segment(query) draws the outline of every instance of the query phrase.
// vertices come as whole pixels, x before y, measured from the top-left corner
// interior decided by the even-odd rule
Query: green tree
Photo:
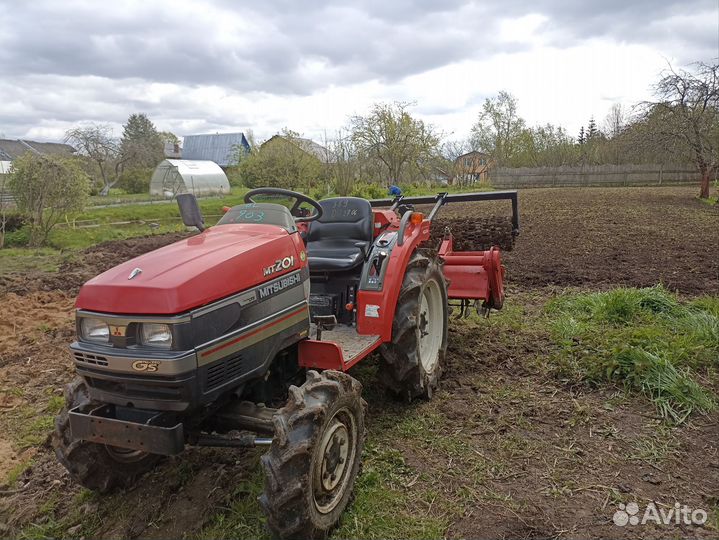
[[[602,164],[608,162],[606,148],[606,137],[598,128],[593,114],[589,120],[585,134],[584,141],[581,145],[580,160],[583,165],[589,164],[596,165]]]
[[[180,139],[173,133],[169,131],[162,131],[158,133],[160,138],[163,143],[169,143],[174,145],[180,143]]]
[[[238,166],[241,178],[244,184],[249,188],[264,187],[279,187],[293,190],[302,189],[307,192],[319,182],[323,175],[323,163],[315,156],[303,148],[302,139],[296,132],[285,129],[281,135],[276,135],[261,145],[258,150],[252,152],[239,162]]]
[[[576,163],[578,153],[573,140],[561,126],[555,126],[551,124],[524,129],[517,141],[517,149],[514,156],[510,160],[510,165],[517,167],[543,167],[569,165]]]
[[[586,137],[587,141],[589,141],[598,135],[599,131],[595,121],[594,116],[591,116],[587,128]]]
[[[136,113],[130,115],[126,123],[123,127],[123,133],[121,141],[121,154],[126,157],[124,168],[131,169],[142,169],[153,168],[164,159],[164,141],[154,125],[144,113]]]
[[[439,145],[439,137],[432,126],[412,117],[408,111],[410,103],[396,102],[391,104],[383,103],[375,104],[367,116],[353,116],[350,121],[352,143],[361,159],[378,162],[380,174],[385,175],[381,180],[387,184],[412,180],[406,173],[423,176],[431,174],[436,157],[440,154]],[[371,163],[366,170],[372,168]]]
[[[18,209],[28,216],[30,225],[30,246],[38,246],[44,244],[47,240],[49,233],[62,217],[70,212],[82,210],[88,199],[90,188],[89,180],[78,159],[58,156],[47,156],[27,153],[14,161],[9,183],[9,187],[15,199]]]
[[[585,129],[583,125],[580,128],[580,130],[577,141],[578,144],[581,145],[585,144],[586,140],[586,138]]]
[[[470,140],[473,148],[491,155],[495,162],[501,166],[506,166],[515,155],[521,145],[521,140],[525,126],[525,121],[518,114],[518,104],[516,98],[506,91],[502,91],[495,97],[486,99],[478,119],[472,128]]]

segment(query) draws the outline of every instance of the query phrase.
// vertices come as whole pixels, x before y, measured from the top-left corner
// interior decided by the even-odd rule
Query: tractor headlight
[[[169,349],[172,345],[172,334],[170,326],[166,324],[154,323],[143,323],[141,326],[141,343],[146,346]]]
[[[110,334],[108,325],[103,321],[99,319],[83,317],[80,324],[82,338],[88,341],[103,343],[109,342],[109,336]]]

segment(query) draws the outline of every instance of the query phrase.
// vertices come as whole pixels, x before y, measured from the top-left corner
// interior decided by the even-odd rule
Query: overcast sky
[[[121,125],[132,112],[146,112],[160,130],[170,130],[179,135],[252,130],[261,140],[287,127],[320,141],[345,124],[349,115],[365,113],[374,101],[416,101],[413,111],[452,139],[466,138],[484,100],[505,88],[518,98],[520,114],[531,124],[551,122],[565,126],[573,136],[592,114],[600,124],[614,102],[630,105],[650,96],[651,84],[669,61],[676,66],[719,57],[719,0],[486,0],[482,2],[455,0],[362,0],[326,2],[307,0],[252,1],[222,0],[200,2],[35,0],[0,0],[0,136],[59,141],[67,128],[82,122],[110,122],[120,135]]]

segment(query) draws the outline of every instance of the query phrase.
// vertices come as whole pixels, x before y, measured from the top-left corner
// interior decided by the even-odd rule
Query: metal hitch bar
[[[416,205],[435,204],[427,219],[431,221],[442,206],[449,203],[486,201],[499,200],[510,200],[512,204],[512,235],[519,235],[519,227],[518,196],[516,190],[506,190],[504,191],[493,191],[470,193],[449,194],[445,192],[440,193],[434,196],[422,196],[408,197],[400,196],[390,199],[375,199],[369,201],[372,207],[390,207],[395,208],[400,204],[411,204]]]
[[[191,443],[197,446],[216,447],[245,447],[268,446],[272,444],[273,439],[268,437],[258,437],[251,433],[241,433],[237,436],[201,435],[195,440],[190,439]]]

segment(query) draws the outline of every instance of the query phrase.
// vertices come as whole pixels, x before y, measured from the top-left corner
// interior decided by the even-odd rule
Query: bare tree
[[[359,153],[380,162],[387,176],[386,181],[390,183],[404,180],[403,173],[410,165],[421,174],[425,173],[427,168],[434,168],[434,159],[438,153],[439,139],[432,126],[426,124],[421,120],[412,117],[408,111],[411,104],[404,102],[396,102],[391,104],[383,103],[376,103],[367,116],[354,116],[351,120],[352,139]]]
[[[336,134],[335,138],[330,141],[326,141],[326,146],[328,150],[328,163],[332,176],[335,192],[341,196],[345,196],[351,193],[353,185],[357,181],[358,173],[358,157],[357,150],[351,135],[340,130]]]
[[[87,158],[95,168],[103,185],[100,195],[108,195],[110,189],[118,182],[122,173],[124,164],[132,157],[128,154],[124,154],[120,141],[113,137],[112,128],[106,124],[91,124],[86,126],[73,128],[67,131],[65,137],[65,142],[70,144],[76,148],[79,154]]]
[[[623,107],[619,102],[612,105],[612,106],[603,123],[603,133],[609,138],[613,138],[619,136],[627,125],[627,115]]]
[[[679,157],[690,156],[700,174],[700,198],[709,198],[710,179],[715,176],[719,167],[719,62],[715,60],[715,64],[697,63],[692,71],[681,70],[676,71],[670,67],[655,86],[655,93],[658,101],[644,103],[644,120],[651,123],[650,139],[656,144]]]
[[[448,182],[461,187],[471,180],[471,166],[468,165],[469,161],[457,159],[472,151],[472,144],[467,140],[449,140],[442,144],[441,149],[441,154],[443,161],[439,167],[446,177]]]

